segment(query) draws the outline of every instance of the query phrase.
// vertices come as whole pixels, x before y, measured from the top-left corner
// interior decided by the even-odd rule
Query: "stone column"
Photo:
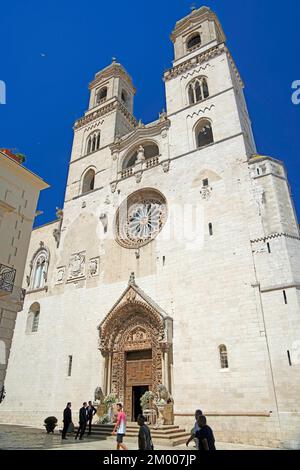
[[[107,360],[107,395],[111,393],[111,379],[112,359],[112,354],[110,351]]]
[[[169,356],[169,344],[167,343],[163,343],[161,344],[162,358],[162,375],[163,383],[169,392],[170,392],[170,385]]]
[[[107,393],[107,353],[103,353],[101,354],[100,365],[101,372],[100,375],[100,386],[102,390],[104,395],[108,394]]]

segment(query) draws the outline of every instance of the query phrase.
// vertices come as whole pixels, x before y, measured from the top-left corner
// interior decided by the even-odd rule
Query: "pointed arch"
[[[35,252],[32,257],[30,264],[30,274],[27,282],[30,290],[42,289],[45,287],[47,280],[49,263],[50,259],[50,252],[48,248],[44,246],[42,241],[39,248]]]

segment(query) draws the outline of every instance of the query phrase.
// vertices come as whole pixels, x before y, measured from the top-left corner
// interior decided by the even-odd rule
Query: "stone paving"
[[[5,425],[0,425],[0,450],[113,450],[116,448],[115,437],[109,437],[108,439],[102,438],[86,438],[81,441],[75,439],[69,436],[67,440],[62,440],[59,432],[57,430],[54,434],[47,435],[44,429],[37,429],[28,427]],[[216,445],[218,450],[272,450],[262,447],[248,446],[239,444],[217,443]],[[175,447],[161,446],[155,446],[155,450],[167,450],[174,451],[187,449],[185,445]],[[130,450],[137,450],[137,443],[132,439],[125,441],[125,443]],[[192,442],[189,449],[194,450]]]

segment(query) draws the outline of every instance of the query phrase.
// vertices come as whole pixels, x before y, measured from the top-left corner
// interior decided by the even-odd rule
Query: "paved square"
[[[114,436],[107,439],[102,439],[97,436],[96,438],[85,438],[83,441],[75,440],[74,437],[69,436],[67,441],[62,441],[61,436],[57,430],[54,434],[49,435],[42,429],[38,429],[27,427],[4,425],[0,425],[0,449],[3,450],[115,450],[116,446]],[[248,446],[236,444],[217,443],[217,449],[222,450],[271,450],[266,448],[260,447]],[[187,450],[185,445],[175,447],[159,446],[155,446],[155,450]],[[124,440],[130,451],[137,449],[137,442],[132,439]],[[189,449],[194,450],[191,442]]]

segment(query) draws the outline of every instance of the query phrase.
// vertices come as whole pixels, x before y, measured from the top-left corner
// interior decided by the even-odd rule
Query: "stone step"
[[[170,425],[155,429],[150,426],[152,438],[154,445],[161,445],[174,446],[184,444],[191,435],[185,431],[178,426],[174,425]],[[91,437],[112,438],[112,432],[114,428],[114,425],[105,424],[107,425],[93,425]],[[138,436],[138,432],[139,426],[135,423],[128,423],[126,430],[126,439],[129,439],[131,441],[137,441]],[[77,431],[77,426],[74,430]]]

